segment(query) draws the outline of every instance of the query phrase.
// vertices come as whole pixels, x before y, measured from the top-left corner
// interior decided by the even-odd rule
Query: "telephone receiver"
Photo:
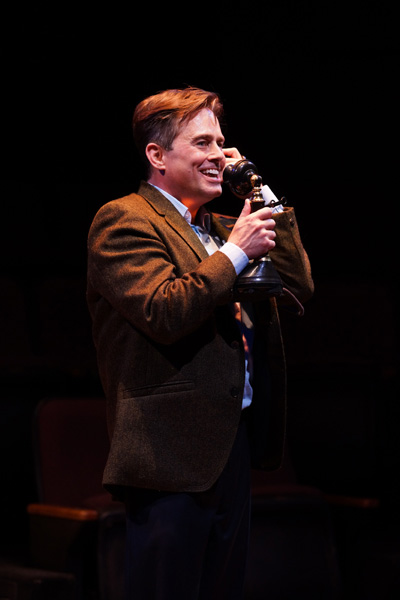
[[[233,293],[233,297],[234,301],[258,301],[274,296],[279,296],[283,294],[283,284],[268,254],[250,261],[246,268],[240,273],[235,282]],[[247,196],[251,193],[250,201],[252,213],[266,205],[262,195],[262,178],[258,173],[257,167],[245,158],[233,164],[229,164],[224,170],[223,175],[223,181],[228,185],[232,192],[242,197]]]
[[[228,184],[232,192],[240,196],[247,196],[254,188],[256,181],[253,177],[257,177],[257,182],[259,177],[257,168],[253,163],[246,159],[242,159],[237,162],[226,166],[223,173],[223,181]],[[260,187],[262,184],[262,179],[260,182]]]

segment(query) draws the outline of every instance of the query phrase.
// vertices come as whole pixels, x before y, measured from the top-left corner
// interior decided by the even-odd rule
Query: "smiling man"
[[[101,379],[108,402],[110,450],[104,474],[104,487],[126,504],[127,524],[126,579],[128,600],[240,600],[243,594],[250,515],[250,466],[277,468],[281,462],[285,422],[285,374],[276,298],[269,298],[245,309],[232,301],[232,289],[236,278],[249,261],[269,251],[286,287],[302,302],[314,291],[309,263],[300,239],[293,208],[274,215],[268,205],[253,214],[247,199],[240,215],[229,229],[204,206],[222,193],[222,174],[227,163],[242,159],[236,148],[225,148],[219,120],[223,111],[218,95],[195,88],[163,91],[142,101],[135,109],[133,124],[135,140],[147,168],[147,179],[135,194],[107,203],[97,213],[90,229],[88,244],[88,299]]]
[[[199,206],[222,194],[222,174],[226,161],[224,146],[224,140],[217,117],[210,109],[204,108],[185,125],[174,140],[172,148],[167,150],[155,142],[147,145],[146,154],[150,164],[154,167],[149,182],[163,189],[181,201],[189,210],[194,219]]]

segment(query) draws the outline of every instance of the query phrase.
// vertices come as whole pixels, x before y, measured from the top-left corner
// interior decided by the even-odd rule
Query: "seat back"
[[[91,498],[104,494],[102,486],[102,477],[109,446],[106,419],[106,406],[105,399],[100,397],[54,397],[43,400],[38,404],[34,418],[34,439],[38,501],[47,504],[57,504],[67,506],[87,506]]]

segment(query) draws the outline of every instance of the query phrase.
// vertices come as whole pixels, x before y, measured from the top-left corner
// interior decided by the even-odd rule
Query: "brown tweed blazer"
[[[103,481],[106,488],[115,492],[121,486],[134,486],[173,491],[200,491],[208,489],[219,476],[227,460],[239,423],[244,382],[244,350],[241,336],[229,305],[236,274],[231,262],[223,253],[217,252],[209,256],[195,233],[169,201],[152,186],[142,182],[138,193],[107,203],[97,213],[90,229],[88,241],[88,279],[87,300],[93,324],[93,335],[98,357],[99,372],[107,400],[110,441],[110,450]],[[263,468],[276,468],[280,464],[285,428],[285,366],[276,301],[256,303],[250,309],[255,326],[252,418],[249,423],[255,464]],[[302,301],[312,294],[313,286],[308,259],[302,246],[293,210],[288,209],[276,216],[277,247],[271,255],[287,287]],[[227,239],[230,231],[213,216],[213,226],[220,237]]]

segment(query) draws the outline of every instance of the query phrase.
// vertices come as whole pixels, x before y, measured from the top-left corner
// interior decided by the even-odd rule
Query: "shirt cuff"
[[[269,187],[268,185],[263,185],[262,188],[262,195],[266,205],[269,205],[271,201],[275,202],[279,202],[278,198],[275,195]],[[283,211],[283,207],[281,203],[275,205],[272,209],[272,213],[284,212]]]
[[[241,248],[234,244],[228,241],[220,249],[231,261],[235,269],[237,275],[246,267],[249,262],[249,259],[246,254]]]

